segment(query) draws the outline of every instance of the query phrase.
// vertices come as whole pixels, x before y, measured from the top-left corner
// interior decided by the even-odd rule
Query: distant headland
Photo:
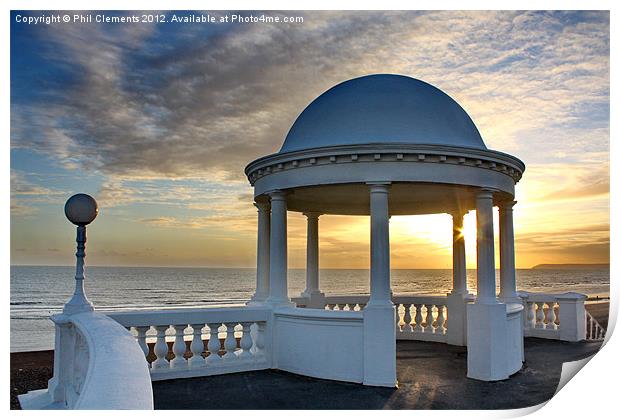
[[[553,270],[576,269],[609,269],[611,264],[607,263],[605,264],[539,264],[531,268],[534,269],[545,269]]]

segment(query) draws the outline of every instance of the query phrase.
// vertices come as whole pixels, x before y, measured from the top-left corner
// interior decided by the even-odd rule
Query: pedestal
[[[507,312],[507,305],[503,303],[478,303],[467,304],[467,327],[468,361],[467,377],[485,381],[495,381],[507,379],[510,375],[518,371],[521,365],[521,350],[518,344],[520,331],[521,321],[519,311],[515,310],[510,321]]]
[[[468,301],[472,300],[473,296],[466,294],[453,293],[448,293],[447,297],[448,319],[449,327],[446,332],[446,336],[447,344],[459,346],[467,346],[467,305]]]
[[[396,366],[396,332],[394,326],[396,323],[396,310],[394,305],[369,305],[364,310],[364,385],[388,387],[397,387]]]

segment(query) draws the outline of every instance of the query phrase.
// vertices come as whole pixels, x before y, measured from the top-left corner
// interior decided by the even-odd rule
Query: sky
[[[515,224],[517,268],[546,263],[609,263],[609,14],[605,12],[418,11],[404,12],[239,12],[243,15],[302,16],[304,23],[122,23],[22,23],[23,17],[40,17],[42,12],[11,12],[11,264],[70,265],[74,263],[75,229],[63,216],[65,199],[78,192],[90,193],[99,202],[100,214],[88,229],[87,262],[91,265],[253,267],[256,259],[256,210],[252,204],[252,190],[242,170],[251,160],[278,151],[293,121],[314,98],[341,81],[372,73],[398,73],[421,79],[445,91],[470,114],[487,146],[519,157],[527,168],[516,189]],[[393,217],[390,223],[392,268],[451,268],[452,223],[449,215]],[[369,264],[369,218],[322,215],[320,222],[320,256],[322,268],[367,268]],[[289,215],[289,267],[305,267],[305,219],[292,211]],[[468,267],[475,268],[475,211],[464,218]],[[117,16],[140,13],[107,11],[90,13]],[[219,18],[234,12],[201,12]]]

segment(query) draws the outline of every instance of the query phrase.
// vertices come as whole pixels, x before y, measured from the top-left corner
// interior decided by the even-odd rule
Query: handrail
[[[268,319],[270,312],[268,309],[241,306],[237,307],[176,309],[127,311],[125,312],[105,312],[105,314],[125,327],[137,327],[161,325],[168,325],[210,323],[241,322],[255,322],[264,321]]]
[[[83,380],[79,397],[72,408],[77,409],[153,409],[153,395],[148,367],[141,350],[132,335],[115,321],[104,315],[96,312],[83,312],[70,317],[70,321],[85,341],[88,353],[88,366]]]
[[[586,316],[586,340],[604,340],[606,333],[606,331],[600,324],[591,314],[587,309],[585,310]]]
[[[92,311],[84,311],[72,315],[58,314],[51,317],[56,326],[56,345],[54,359],[54,376],[48,383],[48,389],[32,391],[18,397],[22,409],[154,409],[153,395],[148,366],[142,351],[132,334],[112,319],[100,313]]]

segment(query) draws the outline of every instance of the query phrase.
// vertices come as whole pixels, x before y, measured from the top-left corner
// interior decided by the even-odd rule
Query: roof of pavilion
[[[255,198],[274,190],[289,191],[289,209],[303,211],[309,210],[340,214],[363,214],[367,212],[367,198],[362,184],[381,182],[408,185],[394,186],[389,208],[400,214],[416,214],[448,211],[452,208],[472,208],[475,189],[488,188],[498,192],[497,200],[510,199],[514,194],[514,186],[522,176],[525,166],[519,159],[504,153],[487,149],[473,121],[458,103],[436,87],[422,81],[402,75],[376,74],[345,81],[333,87],[314,100],[299,116],[291,128],[279,152],[258,159],[247,165],[245,172],[255,189]]]

